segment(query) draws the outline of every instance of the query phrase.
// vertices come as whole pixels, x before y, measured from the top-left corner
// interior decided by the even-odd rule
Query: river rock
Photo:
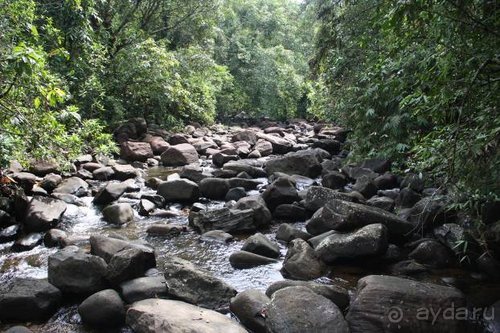
[[[231,312],[235,315],[244,326],[254,332],[265,332],[265,319],[262,311],[270,300],[262,291],[255,289],[251,289],[238,293],[235,297],[231,299],[230,308]]]
[[[106,181],[111,179],[114,177],[115,173],[114,169],[111,167],[107,166],[105,167],[101,167],[97,169],[92,172],[93,177],[95,180]]]
[[[379,223],[386,226],[391,237],[398,239],[408,237],[414,228],[412,224],[404,220],[393,214],[382,209],[361,204],[334,199],[328,202],[323,208],[319,209],[307,223],[306,228],[310,234],[317,235],[330,230],[348,231],[362,227],[368,224]]]
[[[0,287],[0,320],[3,322],[10,322],[14,321],[21,322],[41,321],[46,320],[53,314],[54,314],[62,300],[62,295],[59,289],[52,285],[45,279],[21,278],[15,278],[6,284],[4,282]]]
[[[257,137],[255,131],[249,130],[244,130],[232,136],[231,140],[232,142],[243,141],[247,142],[251,145],[254,145],[257,141]]]
[[[106,277],[109,282],[114,285],[120,284],[121,282],[133,279],[144,275],[144,272],[151,268],[156,267],[156,262],[154,252],[153,250],[145,246],[139,247],[138,246],[124,249],[114,254],[108,263]]]
[[[0,243],[4,243],[12,241],[16,239],[21,230],[21,226],[18,224],[14,224],[0,230]]]
[[[156,155],[160,155],[167,150],[170,146],[170,144],[165,141],[162,137],[156,136],[154,138],[153,136],[149,142],[149,143],[154,154]]]
[[[151,246],[149,246],[141,243],[137,243],[130,241],[122,239],[114,238],[101,235],[92,235],[89,240],[91,247],[91,253],[98,256],[102,258],[107,262],[110,262],[113,256],[118,253],[124,250],[132,248],[140,249],[144,254],[148,261],[153,262],[155,257],[154,250]]]
[[[177,257],[171,256],[166,260],[164,265],[165,277],[168,294],[177,299],[206,308],[213,309],[226,308],[229,304],[231,298],[236,295],[236,290],[221,280],[216,278],[210,273],[204,270],[198,268],[190,262]]]
[[[86,196],[88,193],[89,184],[86,182],[80,178],[76,177],[71,177],[63,180],[53,191],[55,193],[71,194],[79,197]]]
[[[445,268],[450,266],[455,262],[453,252],[445,246],[437,241],[433,240],[427,240],[420,243],[408,256],[408,258],[416,260],[418,263],[434,268]]]
[[[112,167],[114,172],[114,173],[113,177],[118,180],[124,181],[128,179],[133,179],[139,176],[139,174],[138,170],[131,165],[129,164],[117,164]]]
[[[233,333],[246,333],[247,331],[236,322],[225,316],[220,313],[179,301],[155,299],[148,299],[134,303],[127,312],[126,322],[132,328],[134,332],[141,333],[174,332],[205,333],[218,333],[222,332]]]
[[[280,250],[278,244],[271,241],[265,236],[261,233],[257,233],[247,238],[241,249],[244,251],[252,252],[253,253],[271,258],[278,258],[280,255]]]
[[[320,175],[322,170],[322,167],[316,155],[312,153],[297,152],[295,153],[289,153],[282,157],[267,161],[265,168],[266,172],[270,175],[276,172],[280,172],[292,175],[294,174],[301,175],[312,178],[314,178]]]
[[[222,153],[217,153],[212,156],[212,158],[213,164],[218,167],[223,167],[227,162],[239,160],[241,158],[237,155],[230,155]]]
[[[156,223],[149,226],[148,227],[146,231],[148,235],[159,236],[164,236],[162,237],[169,236],[178,235],[182,232],[186,231],[187,229],[185,225],[172,224],[168,223]]]
[[[42,188],[49,192],[51,192],[63,181],[62,176],[58,175],[59,174],[50,173],[44,177],[40,185]]]
[[[166,202],[172,201],[195,202],[199,197],[200,193],[198,185],[194,182],[186,179],[174,179],[176,180],[171,180],[161,183],[158,187],[158,194],[165,198]]]
[[[78,308],[78,311],[84,324],[98,328],[107,328],[121,326],[125,320],[125,308],[122,300],[116,291],[112,289],[105,289],[90,296],[83,301]]]
[[[116,183],[109,183],[98,191],[93,200],[94,204],[101,205],[106,205],[114,201],[119,199],[126,191],[129,185],[129,182],[120,182]]]
[[[389,212],[393,212],[395,205],[395,201],[392,199],[388,197],[380,197],[376,196],[366,201],[367,205],[379,208]]]
[[[298,238],[300,239],[307,240],[313,236],[306,232],[305,232],[294,227],[287,223],[282,223],[284,224],[280,224],[276,233],[276,239],[283,241],[287,243],[293,240]]]
[[[24,326],[12,326],[3,333],[32,333],[34,332]]]
[[[262,196],[268,208],[272,211],[274,211],[276,207],[282,204],[287,204],[295,202],[300,200],[298,193],[293,182],[292,182],[287,178],[279,178],[267,187]]]
[[[364,198],[368,199],[372,197],[377,193],[378,189],[371,178],[367,176],[362,176],[355,181],[357,182],[353,185],[352,190],[356,191],[362,194]]]
[[[259,152],[262,157],[264,157],[272,154],[273,152],[273,147],[271,143],[265,140],[259,139],[256,144],[255,143],[254,149]]]
[[[383,255],[386,251],[388,246],[387,231],[386,227],[381,224],[370,224],[356,231],[349,233],[339,233],[333,234],[323,239],[315,249],[318,256],[326,263],[331,263],[340,258],[354,258],[364,256]]]
[[[455,215],[453,211],[447,210],[447,206],[449,203],[449,199],[444,196],[436,196],[434,197],[425,197],[417,202],[410,211],[409,220],[417,229],[422,230],[422,229],[426,230],[446,223],[450,223],[455,221]]]
[[[393,174],[391,173],[384,173],[373,180],[374,183],[376,187],[380,190],[386,190],[396,188],[400,187],[399,186],[398,178]]]
[[[262,139],[272,144],[273,152],[276,154],[285,154],[289,152],[293,149],[293,143],[285,138],[281,138],[278,134],[277,136],[271,134],[267,134],[259,132],[255,133],[259,139]]]
[[[183,143],[181,144],[177,144],[170,147],[164,152],[161,155],[161,161],[164,166],[181,166],[189,164],[198,162],[199,158],[198,152],[196,150],[193,146],[187,143]]]
[[[455,311],[450,318],[443,317],[443,311],[454,308],[455,310],[466,305],[464,295],[458,290],[452,287],[443,286],[429,283],[419,282],[403,278],[379,275],[370,275],[359,280],[356,294],[350,306],[346,318],[352,333],[365,332],[465,332],[467,326],[463,320],[457,320]],[[435,314],[440,310],[440,315],[432,316],[431,311]]]
[[[350,299],[348,290],[340,286],[333,284],[323,284],[311,281],[286,280],[283,280],[272,283],[266,290],[266,296],[271,297],[277,291],[289,287],[294,287],[298,286],[305,287],[310,289],[314,292],[328,299],[338,306],[342,310],[346,309],[349,304],[349,299]]]
[[[121,295],[125,302],[131,304],[138,301],[151,298],[168,298],[168,296],[165,277],[161,276],[149,276],[145,277],[141,277],[124,282],[120,286],[120,291]]]
[[[411,173],[407,175],[406,175],[401,182],[400,186],[402,189],[405,188],[409,188],[419,193],[423,191],[425,185],[422,177],[421,176],[416,174]]]
[[[278,262],[277,260],[264,256],[249,252],[245,251],[237,251],[232,253],[229,257],[229,261],[231,266],[237,269],[246,269]]]
[[[199,185],[200,191],[201,196],[205,197],[209,199],[218,200],[223,200],[230,188],[229,183],[226,179],[212,178],[206,178],[201,180]]]
[[[43,240],[45,246],[50,248],[51,247],[59,247],[61,248],[65,246],[68,235],[65,231],[58,229],[51,229],[45,233]]]
[[[67,207],[66,203],[57,199],[37,196],[32,199],[29,204],[24,222],[23,224],[26,231],[46,231],[56,226],[59,222]]]
[[[258,228],[265,227],[269,225],[272,221],[272,217],[271,213],[267,207],[265,202],[263,198],[259,195],[249,196],[242,198],[234,205],[234,209],[245,210],[250,208],[253,212],[253,217],[254,225]]]
[[[236,172],[236,173],[245,172],[251,176],[252,178],[256,178],[265,177],[267,176],[266,170],[265,172],[261,167],[257,166],[251,165],[243,161],[250,161],[248,160],[240,161],[233,161],[227,162],[224,166],[224,170],[230,170]]]
[[[121,225],[130,222],[134,220],[134,213],[133,209],[131,205],[127,203],[117,203],[108,206],[104,208],[102,212],[104,220],[112,224]]]
[[[321,208],[328,202],[334,199],[337,199],[347,201],[353,201],[352,197],[345,193],[339,192],[325,187],[317,186],[312,186],[307,189],[306,197],[305,195],[304,205],[307,210],[314,212]]]
[[[59,166],[56,162],[50,161],[33,161],[29,167],[29,171],[38,176],[42,177],[50,173],[58,173]]]
[[[121,143],[120,147],[121,149],[120,153],[122,158],[128,161],[138,161],[145,162],[148,158],[152,158],[154,156],[152,148],[150,144],[146,142],[125,141]]]
[[[286,278],[301,280],[312,280],[321,277],[326,273],[327,269],[318,257],[313,248],[305,241],[301,239],[295,239],[289,243],[287,252],[281,271],[282,275]]]
[[[107,267],[106,262],[101,258],[87,253],[73,246],[69,246],[49,256],[48,263],[48,281],[62,291],[67,293],[82,294],[90,294],[106,288],[105,276]]]
[[[42,243],[43,239],[43,234],[34,232],[23,236],[15,241],[11,248],[13,252],[14,251],[18,252],[27,251],[31,250]]]
[[[302,207],[296,204],[281,204],[274,209],[273,215],[274,219],[278,220],[287,221],[303,221],[307,219],[307,214],[306,210]]]
[[[405,188],[401,189],[395,201],[398,207],[405,208],[410,208],[414,206],[421,198],[421,195],[410,188]]]
[[[345,185],[347,185],[348,182],[345,176],[341,173],[337,171],[332,171],[323,176],[322,181],[322,185],[325,187],[332,189],[343,189]]]
[[[268,332],[283,333],[323,332],[326,333],[334,332],[341,333],[348,333],[349,329],[348,325],[344,318],[342,313],[338,307],[328,299],[315,293],[311,289],[301,286],[289,287],[276,291],[273,295],[267,309],[266,327]]]
[[[203,233],[200,238],[201,241],[223,243],[223,244],[228,243],[234,239],[234,237],[230,234],[220,230],[214,230]]]
[[[254,222],[254,211],[250,209],[241,210],[237,209],[231,209],[225,207],[217,209],[205,210],[197,212],[191,211],[189,217],[189,225],[203,233],[213,230],[221,230],[232,234],[239,233],[251,232],[256,230],[256,226]]]

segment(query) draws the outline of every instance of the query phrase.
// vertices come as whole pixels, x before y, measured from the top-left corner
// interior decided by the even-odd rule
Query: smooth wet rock
[[[224,243],[222,244],[228,243],[234,239],[234,237],[230,234],[220,230],[214,230],[203,233],[199,239],[206,242],[211,242]]]
[[[331,263],[340,258],[353,258],[366,256],[383,255],[387,249],[388,245],[387,228],[381,224],[370,224],[360,229],[350,233],[338,233],[330,235],[321,241],[315,248],[317,254],[325,263]]]
[[[199,158],[198,152],[196,150],[193,146],[187,143],[182,143],[170,146],[166,151],[161,154],[161,161],[164,166],[181,166],[189,164],[198,162]]]
[[[127,203],[117,203],[108,206],[104,208],[102,212],[104,220],[112,224],[121,225],[130,222],[134,221],[134,213],[133,209],[131,205]]]
[[[114,172],[113,177],[118,180],[124,181],[128,179],[132,179],[136,178],[140,175],[139,174],[138,170],[131,165],[129,164],[121,165],[123,164],[117,164],[112,167],[112,168]],[[94,177],[95,179],[95,174]]]
[[[66,232],[62,230],[58,229],[49,229],[44,236],[43,241],[45,246],[50,248],[51,247],[61,247],[61,248],[65,246],[68,236]]]
[[[87,195],[89,186],[87,182],[86,182],[80,178],[76,177],[70,177],[72,178],[67,178],[62,181],[53,191],[55,193],[71,194],[80,197]]]
[[[328,299],[338,306],[342,310],[346,309],[349,304],[349,294],[348,290],[340,286],[333,284],[323,284],[311,281],[287,280],[282,280],[272,283],[266,290],[266,296],[271,297],[277,291],[289,287],[293,287],[300,286],[305,287],[310,289],[314,292]]]
[[[78,311],[84,324],[87,325],[98,328],[104,328],[117,327],[123,325],[125,318],[125,308],[122,300],[116,291],[112,289],[105,289],[90,296],[83,301],[78,308]]]
[[[247,163],[242,161],[231,161],[225,164],[224,166],[224,170],[230,170],[236,172],[236,173],[245,172],[254,178],[266,177],[267,175],[266,171],[265,171],[259,166],[255,166]],[[247,161],[249,160],[244,160]]]
[[[213,164],[218,167],[223,167],[227,162],[239,160],[241,158],[237,155],[230,155],[222,153],[217,153],[212,156],[212,158]]]
[[[21,237],[21,238],[17,239],[12,246],[11,250],[18,252],[27,251],[31,250],[42,243],[43,239],[43,235],[42,233],[38,233],[34,232],[36,233],[30,233]]]
[[[94,204],[101,205],[105,205],[109,204],[114,201],[118,200],[126,191],[130,183],[124,182],[119,182],[117,183],[109,183],[98,191],[93,200]]]
[[[279,227],[276,233],[276,239],[279,240],[283,241],[287,243],[293,240],[298,238],[300,239],[307,240],[313,236],[304,231],[298,229],[294,227],[287,223],[282,223]]]
[[[62,300],[62,295],[59,289],[52,285],[45,279],[23,278],[14,278],[8,284],[3,283],[0,287],[0,320],[3,322],[36,322],[46,320],[55,313]]]
[[[121,143],[120,148],[120,154],[122,158],[130,162],[134,161],[138,161],[145,162],[148,158],[152,158],[154,156],[152,148],[150,144],[146,142],[125,141]]]
[[[51,192],[63,181],[62,176],[58,175],[59,174],[50,173],[44,177],[40,185],[42,188],[49,192]]]
[[[348,182],[345,176],[341,173],[337,171],[332,171],[323,176],[322,181],[322,185],[325,187],[332,189],[342,189],[346,186]]]
[[[104,181],[111,180],[115,176],[115,172],[113,168],[108,166],[102,167],[101,167],[92,171],[93,177],[95,180],[99,180]]]
[[[102,258],[107,262],[109,262],[113,256],[123,250],[133,248],[137,248],[146,253],[153,259],[154,257],[154,249],[150,246],[142,243],[138,243],[134,242],[124,239],[120,239],[112,237],[101,235],[92,235],[89,240],[91,247],[91,253]]]
[[[232,200],[237,201],[247,196],[247,195],[246,191],[244,187],[233,187],[235,188],[231,188],[227,193],[224,199],[226,201],[230,201]]]
[[[91,294],[103,289],[105,289],[106,284],[105,277],[107,266],[106,262],[100,257],[85,253],[84,251],[72,246],[63,249],[49,256],[48,263],[48,281],[63,292],[75,294]]]
[[[327,268],[317,255],[312,247],[305,241],[301,239],[295,239],[289,243],[287,252],[281,271],[282,275],[286,278],[300,280],[312,280],[323,276],[327,272]]]
[[[271,213],[267,207],[265,201],[259,194],[255,196],[249,196],[242,198],[234,205],[234,209],[245,210],[250,208],[253,212],[253,218],[254,224],[257,228],[264,227],[268,226],[272,221],[272,217]]]
[[[190,262],[177,257],[170,256],[166,261],[164,265],[165,277],[168,294],[174,298],[206,308],[213,309],[224,308],[228,306],[231,298],[237,294],[235,289],[206,271],[198,268]]]
[[[172,180],[161,183],[158,187],[158,194],[165,198],[167,202],[177,201],[190,202],[194,202],[199,198],[200,192],[198,185],[194,182],[186,179],[175,179],[177,180]]]
[[[299,196],[294,184],[289,179],[285,178],[279,178],[267,187],[262,196],[268,208],[272,211],[274,211],[276,207],[282,204],[290,204],[300,200]]]
[[[344,318],[342,313],[338,307],[328,299],[315,293],[308,288],[300,286],[295,287],[289,287],[276,291],[273,295],[267,309],[266,327],[268,332],[279,333],[300,333],[307,332],[328,333],[332,332],[343,333],[348,333],[349,329],[348,325]]]
[[[11,225],[1,230],[0,231],[0,243],[3,243],[12,241],[16,239],[21,230],[21,228],[19,224],[14,224],[16,225]]]
[[[141,199],[139,202],[139,215],[144,216],[148,216],[150,213],[156,209],[156,204],[146,199]]]
[[[452,251],[437,241],[433,240],[422,241],[410,254],[409,252],[408,258],[416,260],[418,263],[426,265],[435,268],[445,268],[451,266],[455,261],[454,255]]]
[[[34,197],[30,202],[28,206],[26,215],[23,224],[26,231],[45,231],[57,226],[67,208],[67,204],[61,200],[45,197]]]
[[[229,257],[229,261],[232,267],[239,269],[246,269],[278,262],[277,260],[267,257],[253,253],[245,251],[237,251],[232,253]]]
[[[274,243],[261,233],[257,233],[247,238],[243,245],[241,249],[244,251],[252,252],[253,253],[271,258],[278,258],[280,255],[280,250],[278,244]]]
[[[302,207],[296,204],[281,204],[274,209],[273,215],[274,219],[278,220],[291,221],[303,221],[307,219],[307,214],[306,210]]]
[[[113,255],[108,263],[106,278],[112,285],[117,285],[124,281],[130,280],[139,277],[143,276],[148,269],[156,267],[156,261],[154,251],[147,247],[131,247],[121,250]]]
[[[141,277],[127,281],[123,282],[120,286],[120,293],[124,301],[130,304],[142,300],[152,298],[168,298],[167,288],[165,283],[166,281],[163,276],[147,276],[145,277]]]
[[[230,308],[231,312],[237,317],[242,325],[254,332],[265,332],[265,319],[263,313],[264,307],[270,302],[270,298],[265,295],[262,291],[255,289],[250,289],[239,293],[235,297],[231,299]]]
[[[456,288],[421,282],[403,278],[379,275],[370,275],[359,280],[355,297],[351,303],[346,318],[352,333],[366,332],[465,332],[466,326],[464,320],[457,320],[455,316],[451,318],[446,318],[441,315],[434,317],[430,314],[431,307],[435,313],[440,308],[441,312],[452,307],[456,309],[466,305],[465,296]]]
[[[209,310],[180,301],[153,299],[147,299],[133,304],[127,312],[126,322],[132,328],[134,332],[141,333],[173,332],[206,333],[218,333],[222,332],[233,333],[246,333],[247,331],[235,321],[217,312]]]
[[[187,230],[186,226],[182,225],[173,224],[167,223],[156,223],[149,226],[148,227],[146,231],[148,235],[159,236],[171,236],[178,235],[183,232]]]
[[[205,197],[209,199],[218,200],[223,200],[228,192],[230,188],[229,183],[226,179],[214,178],[206,178],[201,180],[199,185],[200,191],[201,196]]]

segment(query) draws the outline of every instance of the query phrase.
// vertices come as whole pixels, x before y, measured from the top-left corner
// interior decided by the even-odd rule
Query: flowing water
[[[133,240],[137,239],[144,240],[155,247],[157,255],[157,265],[160,270],[165,259],[171,256],[177,256],[186,259],[211,272],[240,291],[252,288],[264,290],[273,282],[284,279],[280,273],[281,263],[266,265],[250,269],[239,270],[231,267],[228,258],[231,253],[241,248],[246,236],[238,236],[229,244],[201,242],[199,234],[193,231],[184,232],[177,236],[163,237],[151,236],[146,233],[147,227],[153,223],[166,222],[188,226],[189,207],[178,204],[170,205],[167,209],[179,213],[177,217],[167,219],[158,217],[142,217],[137,214],[135,222],[117,228],[103,221],[98,207],[92,205],[92,197],[84,197],[80,206],[69,205],[60,227],[68,233],[76,244],[88,247],[88,237],[93,234],[112,235],[121,235]],[[40,245],[30,251],[15,253],[10,251],[11,243],[0,244],[0,283],[5,283],[15,277],[47,278],[47,258],[57,250]],[[485,283],[476,279],[468,273],[460,270],[450,270],[421,276],[420,279],[439,283],[452,281],[468,295],[469,300],[476,306],[485,306],[500,298],[500,287]],[[60,309],[47,323],[28,326],[35,332],[97,332],[83,326],[77,311],[77,300],[66,300],[67,304]],[[334,267],[331,277],[323,278],[319,282],[328,283],[334,282],[354,292],[357,280],[361,277],[369,274],[388,273],[376,267],[341,266]],[[126,194],[119,200],[136,204],[143,193],[156,193],[139,182],[140,191]],[[147,177],[165,178],[178,170],[166,168],[149,169]],[[278,224],[262,232],[274,241]],[[210,201],[204,203],[213,208],[224,206],[224,202]],[[286,253],[286,247],[280,243],[282,258]],[[305,222],[294,223],[295,227],[304,228]],[[130,328],[124,327],[116,332],[131,332]],[[267,179],[261,179],[263,185],[267,184]],[[259,191],[249,191],[250,195]]]

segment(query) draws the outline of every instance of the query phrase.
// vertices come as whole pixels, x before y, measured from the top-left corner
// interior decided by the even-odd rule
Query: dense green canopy
[[[125,118],[141,116],[154,123],[170,128],[190,122],[208,124],[244,113],[249,117],[267,116],[279,120],[300,116],[316,121],[331,121],[351,129],[350,143],[353,159],[382,155],[393,159],[400,167],[426,172],[451,188],[467,189],[467,196],[498,194],[500,119],[498,114],[500,58],[499,8],[496,1],[478,0],[347,1],[329,0],[290,1],[281,0],[0,0],[0,157],[3,164],[12,159],[24,161],[37,158],[68,160],[83,152],[110,153],[116,150],[108,131]]]

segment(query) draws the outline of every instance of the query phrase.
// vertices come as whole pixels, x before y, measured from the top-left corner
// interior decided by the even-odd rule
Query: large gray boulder
[[[387,230],[385,226],[381,224],[371,224],[356,231],[349,233],[335,233],[323,239],[315,249],[318,256],[326,263],[331,263],[340,258],[354,258],[367,256],[380,255],[384,254],[386,252],[388,245]]]
[[[127,311],[126,322],[134,332],[141,333],[149,333],[166,332],[179,333],[183,332],[196,333],[246,333],[247,331],[236,322],[225,316],[217,312],[179,301],[155,299],[147,299],[133,304]]]
[[[236,295],[236,290],[221,280],[215,277],[210,273],[196,267],[190,262],[177,257],[172,256],[166,260],[164,267],[165,277],[167,289],[167,293],[174,298],[206,308],[213,309],[227,308],[232,297]]]
[[[290,204],[297,201],[300,201],[300,199],[294,183],[290,179],[282,177],[284,178],[279,178],[269,185],[262,195],[263,198],[268,208],[273,212],[279,205],[286,204]]]
[[[119,182],[117,183],[109,183],[105,186],[99,190],[95,196],[93,202],[98,205],[106,205],[118,199],[124,194],[130,184],[126,182]]]
[[[74,246],[69,246],[49,256],[48,263],[48,281],[62,291],[67,293],[78,294],[91,294],[106,288],[106,282],[105,277],[107,266],[106,262],[100,257],[88,254]]]
[[[253,212],[253,216],[254,224],[257,228],[264,227],[268,226],[272,221],[272,217],[271,213],[267,207],[265,202],[263,198],[260,195],[248,196],[240,199],[232,208],[242,210],[251,209]]]
[[[292,141],[282,138],[278,135],[276,136],[274,135],[257,132],[256,134],[259,139],[262,139],[272,144],[273,152],[276,154],[285,154],[291,151],[293,148],[294,143]]]
[[[327,268],[317,255],[312,247],[305,241],[301,239],[296,239],[289,242],[288,249],[281,271],[282,275],[287,278],[301,280],[310,280],[318,278],[322,276],[327,272]]]
[[[83,301],[78,308],[78,311],[84,324],[98,328],[109,328],[123,325],[125,318],[125,308],[122,300],[116,291],[112,289],[105,289],[90,296]]]
[[[338,333],[348,333],[349,329],[341,311],[335,304],[328,299],[318,294],[314,293],[311,289],[300,286],[295,287],[289,287],[276,291],[273,295],[267,309],[266,327],[268,332],[279,333],[301,333],[306,332],[329,333],[333,332]]]
[[[231,299],[230,308],[231,312],[235,315],[244,326],[254,332],[265,332],[265,319],[262,311],[270,300],[262,291],[254,289],[251,289],[238,293],[235,297]]]
[[[260,255],[251,252],[245,251],[237,251],[232,253],[229,257],[229,261],[232,267],[239,269],[246,269],[269,264],[275,263],[279,262],[275,259]]]
[[[130,304],[142,300],[152,298],[168,298],[167,288],[165,283],[166,281],[163,276],[148,276],[146,277],[141,277],[127,281],[123,282],[120,286],[120,293],[124,301]]]
[[[444,332],[465,332],[468,327],[463,320],[459,320],[456,310],[466,306],[465,297],[460,291],[452,287],[444,286],[416,281],[398,277],[374,275],[361,278],[358,282],[356,295],[351,303],[346,318],[352,333],[371,332],[429,332],[433,333]],[[444,315],[445,310],[450,312],[450,308],[454,311],[450,317]],[[434,315],[439,311],[439,315]]]
[[[280,249],[278,245],[270,240],[264,235],[261,233],[256,233],[245,240],[245,241],[241,249],[244,251],[246,251],[265,256],[271,258],[276,258],[280,256]]]
[[[314,292],[328,299],[338,306],[342,311],[348,307],[350,299],[348,290],[340,286],[333,284],[323,284],[312,281],[288,280],[282,280],[273,283],[267,288],[265,293],[268,297],[272,297],[272,295],[277,291],[289,287],[299,286],[309,288]]]
[[[199,158],[198,152],[196,150],[192,145],[185,143],[181,143],[183,144],[172,145],[165,151],[161,155],[161,161],[164,166],[181,166],[189,164],[198,162]]]
[[[339,192],[335,190],[324,187],[318,186],[312,186],[308,188],[304,201],[304,205],[307,210],[314,212],[321,208],[328,202],[334,199],[337,199],[347,201],[353,201],[352,197],[345,193]]]
[[[28,205],[27,212],[24,222],[25,231],[32,232],[45,231],[57,226],[62,216],[67,208],[67,204],[60,200],[47,197],[34,197]]]
[[[192,202],[196,201],[199,197],[199,189],[198,185],[194,182],[190,180],[186,179],[176,179],[160,183],[158,187],[157,193],[163,197],[164,197],[167,202],[172,201]]]
[[[58,288],[57,288],[44,279],[22,278],[15,278],[8,283],[0,285],[0,320],[3,322],[23,322],[42,321],[48,319],[57,309],[62,300],[62,295]]]
[[[134,221],[134,211],[132,207],[129,203],[117,203],[108,206],[103,209],[102,212],[104,220],[112,224],[121,225],[130,222]]]
[[[213,230],[221,230],[230,234],[251,232],[256,230],[256,226],[254,222],[254,211],[251,209],[241,210],[235,209],[231,209],[224,207],[224,208],[209,210],[202,210],[198,212],[191,211],[189,217],[189,225],[203,233]]]
[[[313,152],[300,151],[302,152],[287,153],[285,156],[270,160],[266,163],[265,170],[270,175],[276,172],[280,172],[291,175],[295,174],[313,178],[318,177],[321,173],[322,167],[317,155]]]
[[[230,188],[229,183],[227,179],[213,178],[206,178],[201,180],[199,185],[200,191],[201,196],[205,197],[209,199],[220,200],[224,200],[224,199]]]
[[[71,177],[63,180],[53,191],[54,193],[71,194],[80,197],[87,195],[89,186],[87,182],[86,182],[80,178],[76,177]]]
[[[145,162],[148,158],[152,158],[154,156],[152,148],[150,144],[146,142],[125,141],[121,143],[120,148],[120,153],[122,158],[130,162],[134,161],[138,161]]]
[[[408,237],[414,229],[412,224],[402,219],[396,215],[379,208],[361,204],[340,200],[330,200],[324,207],[319,209],[307,223],[306,228],[310,234],[317,235],[330,230],[349,231],[371,224],[378,223],[385,225],[388,229],[389,235],[395,239],[402,239]]]

